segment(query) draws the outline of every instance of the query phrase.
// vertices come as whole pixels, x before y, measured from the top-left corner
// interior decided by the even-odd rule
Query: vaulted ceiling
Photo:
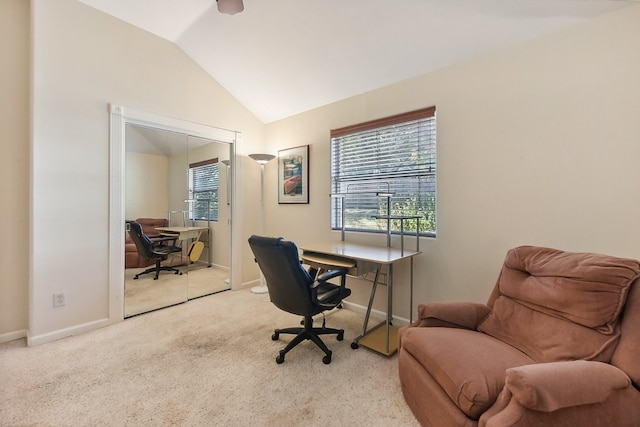
[[[235,15],[225,15],[218,12],[215,0],[78,0],[84,3],[175,43],[258,118],[267,123],[419,75],[573,25],[577,25],[601,15],[638,2],[621,0],[244,0],[244,11]]]

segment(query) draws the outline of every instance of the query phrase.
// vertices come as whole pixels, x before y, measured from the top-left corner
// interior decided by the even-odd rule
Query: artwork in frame
[[[309,203],[309,146],[305,145],[278,151],[278,202],[281,204]]]

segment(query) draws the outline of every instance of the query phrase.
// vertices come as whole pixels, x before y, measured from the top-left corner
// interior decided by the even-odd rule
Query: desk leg
[[[362,332],[363,337],[366,333],[369,320],[375,295],[377,288],[379,277],[379,270],[380,269],[376,270],[369,301],[363,325]]]
[[[387,311],[386,334],[386,353],[388,354],[390,351],[390,328],[392,324],[392,311],[393,289],[393,264],[388,264],[387,267],[388,272],[387,289]]]
[[[376,271],[376,276],[365,318],[362,335],[358,337],[352,342],[351,346],[354,350],[361,345],[389,357],[397,351],[398,328],[392,325],[393,285],[393,269],[392,264],[387,264],[387,312],[384,320],[375,326],[367,329],[367,326],[378,282],[378,276],[379,270]]]
[[[414,257],[411,257],[410,260],[410,305],[409,324],[413,324],[413,303],[414,281]]]
[[[355,338],[351,345],[352,349],[356,349],[359,347],[358,343],[361,338],[366,335],[369,320],[376,291],[379,280],[380,269],[379,268],[375,271],[375,275],[369,300],[362,328],[361,334]]]
[[[211,267],[212,265],[212,246],[211,235],[211,231],[210,227],[207,227],[207,235],[208,243],[207,241],[208,247],[207,246],[208,254],[208,267]]]

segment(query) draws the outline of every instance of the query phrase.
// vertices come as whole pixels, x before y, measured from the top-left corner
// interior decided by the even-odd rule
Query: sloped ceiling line
[[[213,0],[78,0],[83,3],[175,43],[258,118],[267,123],[416,76],[557,30],[582,23],[601,15],[638,2],[621,0],[278,0],[245,0],[245,11],[232,16],[219,13]]]

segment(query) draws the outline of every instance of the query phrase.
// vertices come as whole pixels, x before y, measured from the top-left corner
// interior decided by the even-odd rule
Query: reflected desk
[[[163,236],[173,236],[182,241],[192,240],[195,242],[200,241],[201,234],[206,231],[207,235],[208,255],[208,267],[212,266],[212,255],[210,247],[211,242],[209,226],[200,227],[196,226],[188,227],[173,226],[171,227],[156,227],[156,230],[160,231]]]
[[[413,258],[422,252],[385,247],[372,246],[350,243],[343,241],[335,241],[301,246],[302,253],[301,258],[304,263],[318,269],[327,270],[338,268],[346,268],[348,275],[367,279],[367,275],[374,274],[373,283],[361,334],[352,341],[351,347],[355,349],[362,345],[384,355],[389,356],[397,351],[397,334],[398,328],[392,325],[393,273],[393,264],[406,259],[410,259],[411,269],[410,282],[410,323],[412,319],[413,293]],[[386,320],[371,328],[367,328],[377,286],[380,282],[380,275],[386,275],[387,299],[387,305]]]

